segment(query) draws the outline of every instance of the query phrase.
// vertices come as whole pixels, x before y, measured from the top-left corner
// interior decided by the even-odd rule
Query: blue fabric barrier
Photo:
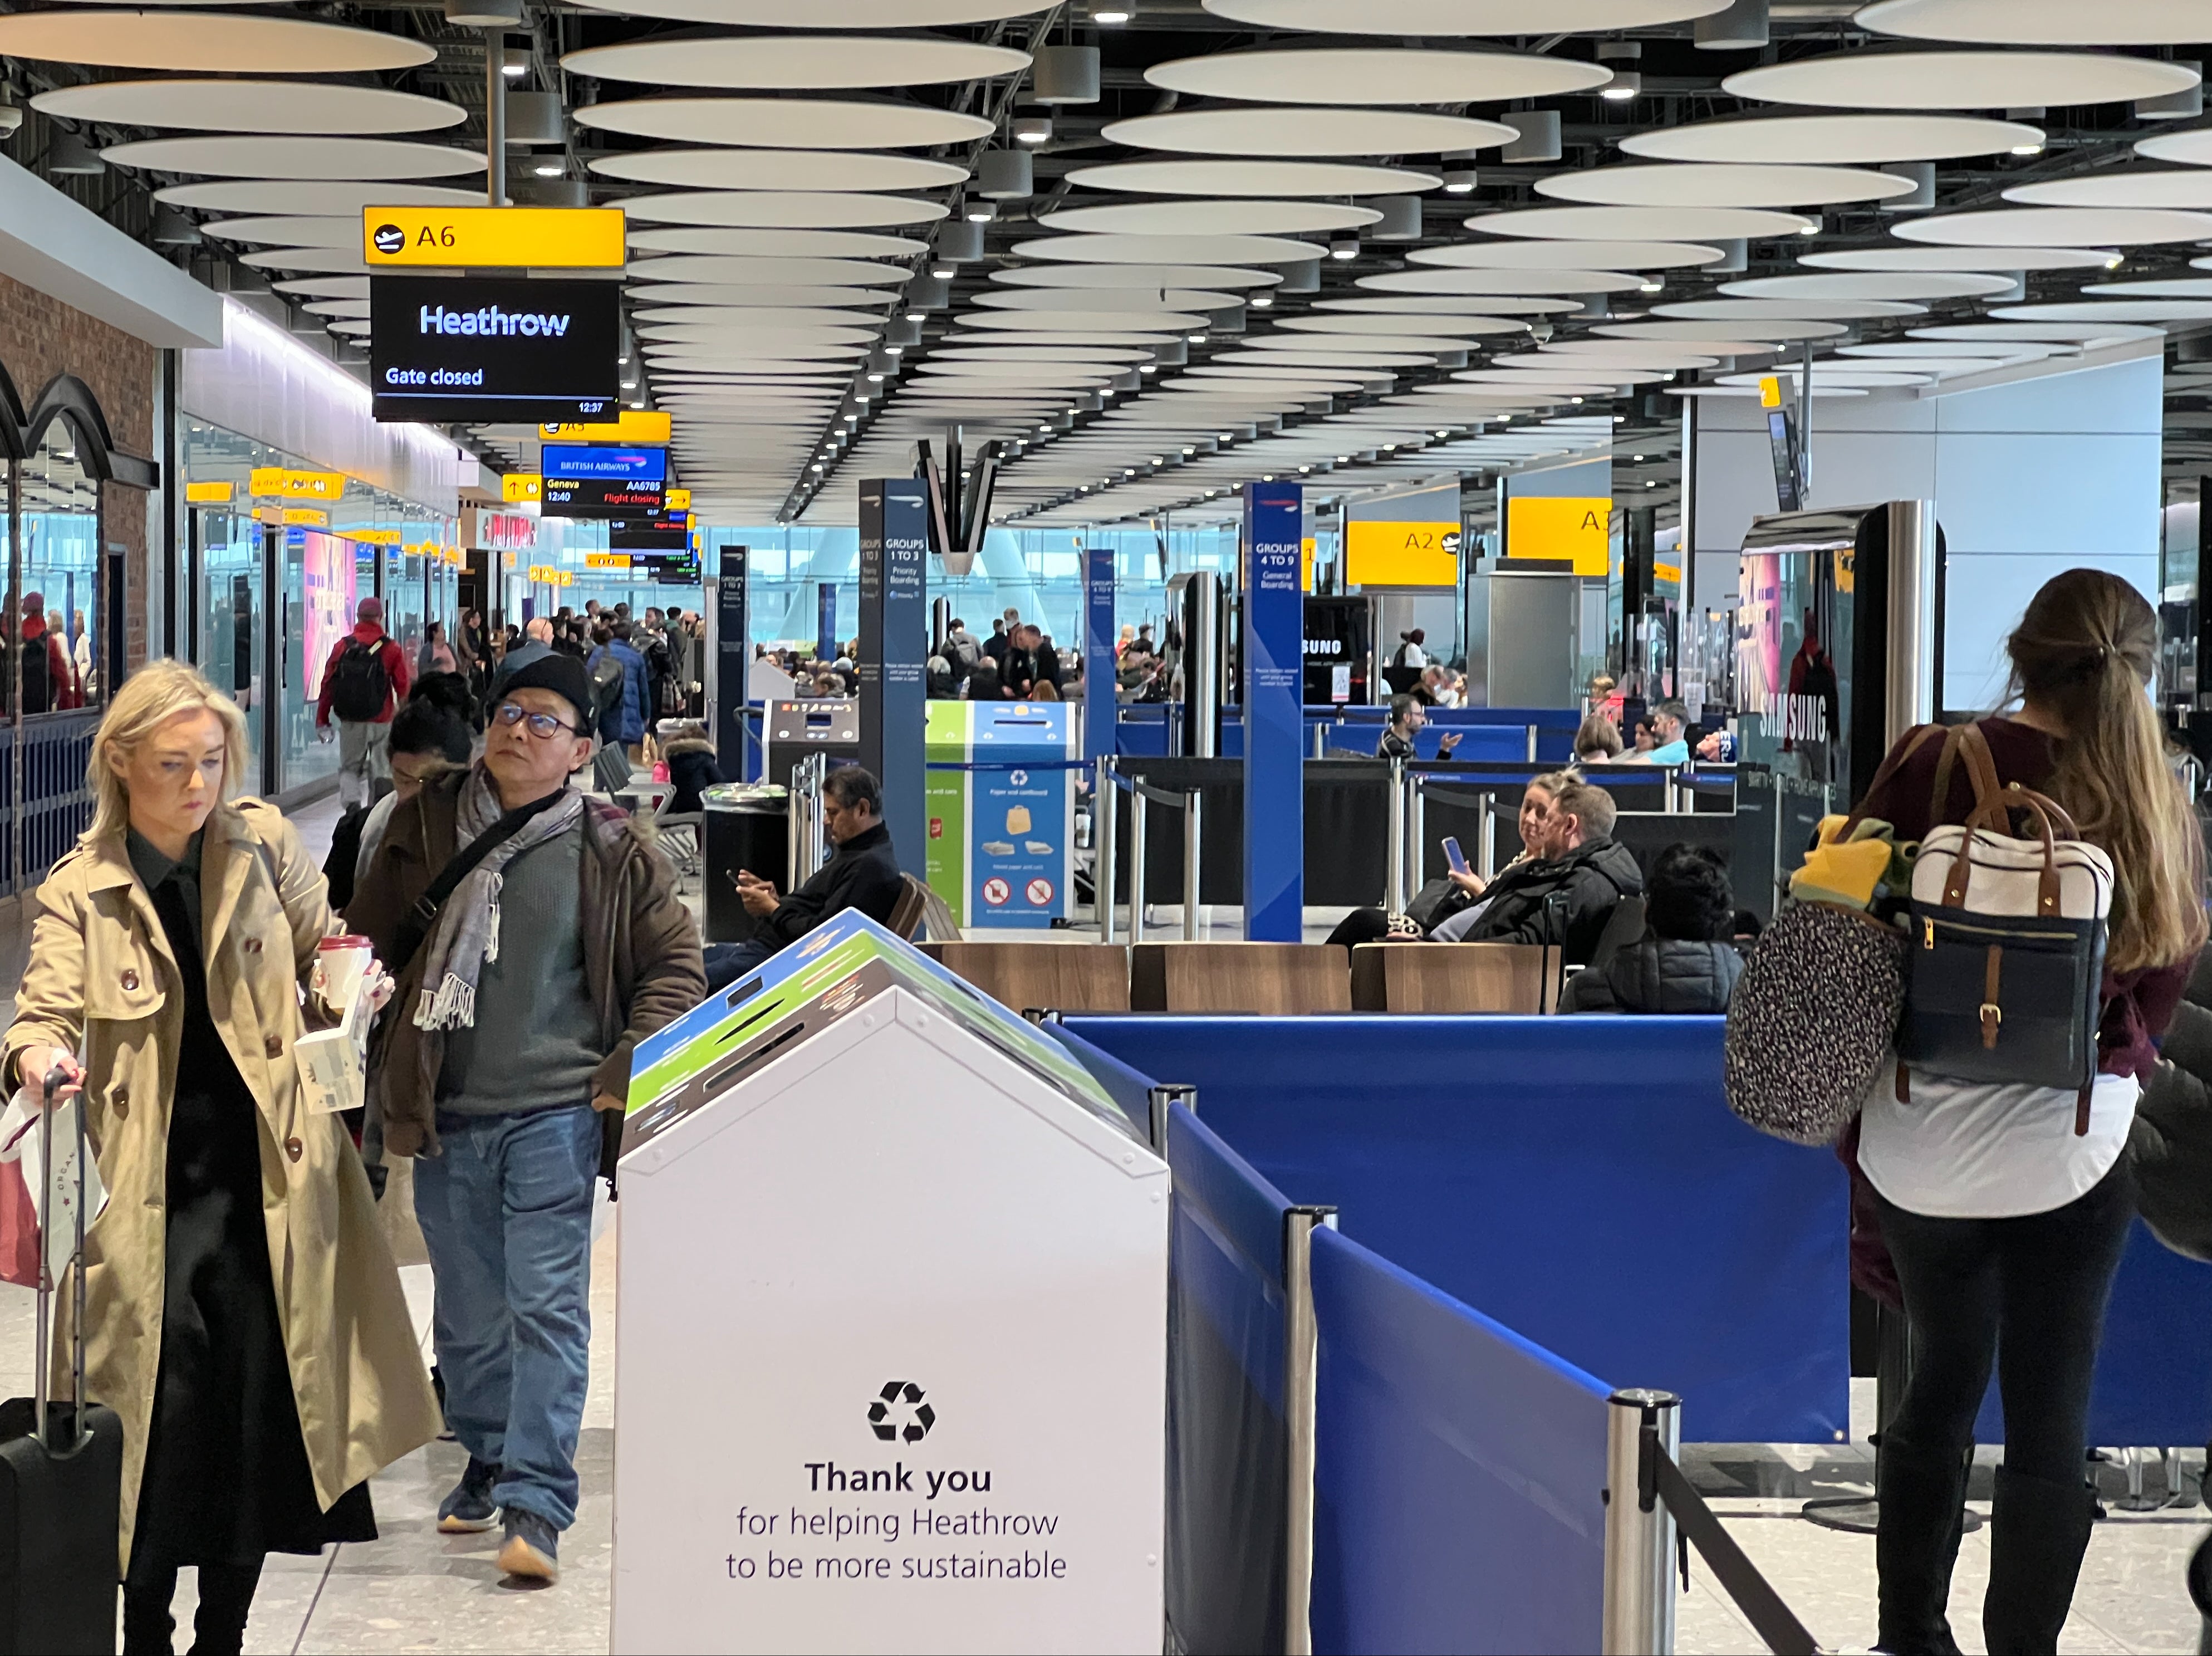
[[[1322,1229],[1313,1235],[1312,1279],[1318,1331],[1316,1552],[1311,1613],[1314,1649],[1328,1653],[1590,1653],[1601,1647],[1608,1387],[1343,1236]]]
[[[1285,1019],[1093,1015],[1069,1018],[1071,1030],[1146,1073],[1195,1084],[1204,1119],[1294,1201],[1339,1204],[1346,1234],[1570,1361],[1626,1385],[1665,1387],[1685,1397],[1683,1436],[1697,1442],[1840,1442],[1849,1426],[1845,1176],[1832,1158],[1759,1135],[1729,1115],[1721,1095],[1721,1019],[1363,1016]]]
[[[2212,1267],[2172,1253],[2137,1220],[2114,1283],[2091,1395],[2086,1440],[2094,1446],[2148,1447],[2193,1446],[2212,1440]],[[1978,1442],[1994,1445],[2004,1440],[1997,1380],[1994,1376],[1975,1428]]]
[[[1165,1582],[1169,1619],[1182,1647],[1197,1656],[1234,1656],[1283,1649],[1286,1437],[1282,1409],[1283,1330],[1282,1238],[1288,1202],[1182,1105],[1170,1108],[1167,1152],[1175,1189],[1169,1297],[1168,1520]]]

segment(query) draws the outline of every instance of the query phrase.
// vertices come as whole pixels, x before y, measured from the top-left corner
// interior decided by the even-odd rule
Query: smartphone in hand
[[[1454,873],[1463,874],[1470,873],[1471,869],[1455,837],[1447,836],[1441,843],[1449,865]]]

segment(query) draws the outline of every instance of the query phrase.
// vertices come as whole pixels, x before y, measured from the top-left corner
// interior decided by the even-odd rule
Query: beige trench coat
[[[292,1045],[304,1026],[299,999],[319,939],[335,929],[325,880],[279,811],[256,800],[217,808],[206,826],[202,863],[203,934],[210,1016],[258,1107],[264,1216],[278,1311],[308,1463],[322,1506],[439,1433],[439,1414],[364,1171],[339,1117],[307,1111],[298,1096]],[[87,1237],[88,1392],[120,1415],[125,1434],[120,1550],[126,1569],[160,1362],[166,1263],[166,1152],[183,1013],[180,978],[160,921],[118,837],[72,850],[43,884],[15,1022],[0,1044],[10,1082],[20,1049],[46,1044],[79,1051],[86,1070],[87,1121],[110,1199]],[[69,1295],[58,1294],[55,1394],[69,1395]]]

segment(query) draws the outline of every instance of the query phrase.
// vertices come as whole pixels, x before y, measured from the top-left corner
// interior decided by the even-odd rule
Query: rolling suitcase
[[[73,1283],[72,1402],[65,1406],[49,1401],[52,1282],[42,1247],[37,1315],[37,1366],[33,1397],[0,1403],[0,1656],[88,1656],[116,1649],[119,1516],[123,1436],[119,1416],[109,1407],[85,1403],[84,1284],[84,1110],[76,1109],[77,1159]],[[45,1081],[46,1111],[40,1124],[43,1169],[53,1169],[52,1108],[58,1075]],[[42,1215],[52,1223],[53,1202],[42,1203]]]

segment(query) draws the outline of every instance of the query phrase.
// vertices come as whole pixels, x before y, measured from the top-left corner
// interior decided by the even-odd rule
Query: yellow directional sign
[[[418,267],[507,268],[620,268],[625,264],[624,215],[620,209],[514,207],[389,207],[371,205],[362,209],[363,257],[370,269]]]
[[[255,496],[330,501],[342,498],[346,480],[345,473],[336,472],[312,472],[275,467],[252,468],[249,478],[249,492]]]
[[[1458,577],[1461,525],[1458,521],[1353,521],[1345,525],[1346,583],[1359,586],[1452,586]]]
[[[617,422],[586,423],[540,423],[541,441],[569,443],[667,444],[672,439],[671,414],[663,411],[622,410]]]
[[[1564,497],[1519,496],[1508,500],[1505,545],[1507,557],[1571,560],[1576,575],[1603,578],[1610,568],[1609,520],[1613,503],[1608,497]]]
[[[541,474],[522,473],[503,473],[501,479],[502,502],[508,503],[522,503],[541,501],[543,492],[543,478]]]
[[[283,509],[283,520],[285,525],[320,528],[328,527],[329,515],[326,510],[318,508],[289,507]]]
[[[590,551],[586,553],[586,564],[588,569],[618,570],[626,570],[631,566],[628,553]]]
[[[189,503],[228,503],[233,498],[234,484],[227,481],[186,482],[185,496]]]
[[[665,509],[670,513],[688,513],[691,504],[691,492],[689,489],[676,488],[666,490],[665,496]]]

